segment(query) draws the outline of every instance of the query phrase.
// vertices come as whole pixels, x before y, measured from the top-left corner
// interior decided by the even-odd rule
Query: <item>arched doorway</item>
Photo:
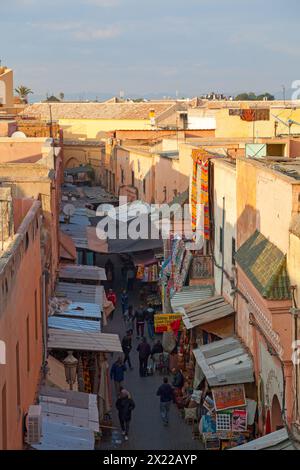
[[[79,162],[76,158],[72,157],[68,159],[65,165],[65,168],[74,168],[79,166]]]
[[[282,419],[282,414],[280,404],[277,395],[274,395],[272,402],[271,413],[271,428],[272,432],[273,432],[279,429],[284,426]]]

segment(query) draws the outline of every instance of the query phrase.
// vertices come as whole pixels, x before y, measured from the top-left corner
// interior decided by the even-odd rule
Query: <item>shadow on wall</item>
[[[253,207],[249,205],[246,205],[243,210],[237,221],[237,246],[238,248],[253,234],[256,229],[260,232],[260,213]]]
[[[111,163],[109,168],[106,162],[106,170],[104,177],[105,185],[108,190],[118,195],[120,187],[128,187],[131,195],[135,187],[138,198],[148,203],[168,203],[172,201],[174,197],[185,191],[189,186],[189,177],[174,168],[174,159],[162,157],[158,158],[150,154],[142,154],[132,160],[132,156],[129,151],[122,149],[121,153],[119,149],[112,152]],[[106,157],[107,163],[110,158]],[[178,164],[180,160],[175,160],[176,162]],[[123,195],[125,190],[122,190]]]

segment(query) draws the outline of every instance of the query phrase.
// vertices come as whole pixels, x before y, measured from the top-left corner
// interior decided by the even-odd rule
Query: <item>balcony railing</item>
[[[200,255],[198,256],[194,256],[192,260],[191,266],[190,277],[192,279],[207,279],[213,277],[213,261],[212,256],[206,256]]]

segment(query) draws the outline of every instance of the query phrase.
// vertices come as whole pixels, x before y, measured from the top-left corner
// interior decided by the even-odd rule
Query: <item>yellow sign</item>
[[[161,333],[167,331],[178,330],[178,320],[182,320],[182,315],[179,313],[174,313],[172,314],[158,314],[154,315],[154,319],[155,331],[157,333]],[[179,330],[181,330],[183,325],[182,326],[182,321],[180,321],[179,326]]]

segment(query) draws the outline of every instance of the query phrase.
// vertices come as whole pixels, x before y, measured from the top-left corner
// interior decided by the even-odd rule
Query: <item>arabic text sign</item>
[[[161,333],[172,330],[172,323],[182,319],[182,315],[178,313],[173,313],[175,314],[156,314],[154,317],[155,332],[157,333]],[[180,323],[180,328],[178,329],[182,329],[182,320]]]

